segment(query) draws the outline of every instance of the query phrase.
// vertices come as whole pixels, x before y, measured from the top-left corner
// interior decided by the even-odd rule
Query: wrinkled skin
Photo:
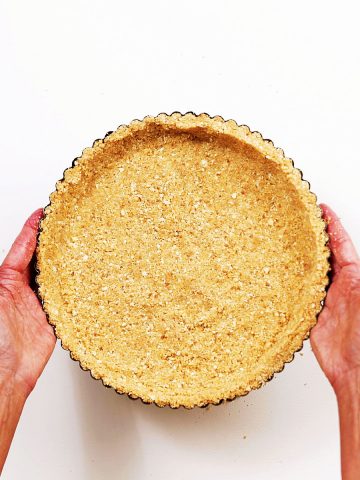
[[[30,263],[35,249],[38,226],[42,213],[41,209],[33,213],[24,226],[0,268],[0,375],[10,378],[15,378],[16,382],[21,382],[30,393],[48,360],[54,348],[55,338],[52,328],[48,323],[44,312],[38,299],[29,284],[31,273]]]
[[[325,374],[336,391],[341,390],[347,383],[350,376],[360,378],[360,260],[349,236],[342,226],[338,217],[328,206],[322,205],[324,217],[328,224],[329,245],[331,250],[332,281],[326,297],[325,305],[319,317],[318,322],[311,333],[311,345],[318,361]]]

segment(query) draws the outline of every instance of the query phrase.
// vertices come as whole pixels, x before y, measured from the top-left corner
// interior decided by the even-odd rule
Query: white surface
[[[150,114],[172,110],[206,112],[237,120],[263,133],[295,160],[321,201],[329,202],[339,213],[356,243],[360,245],[359,207],[359,96],[360,74],[357,2],[219,1],[151,1],[123,2],[11,0],[0,2],[1,87],[0,92],[1,161],[0,192],[0,252],[2,258],[29,213],[45,203],[57,180],[82,149],[120,124]],[[339,479],[339,448],[336,403],[333,393],[316,362],[307,343],[302,355],[297,354],[294,362],[264,388],[232,403],[207,410],[175,411],[153,407],[117,395],[83,373],[59,346],[25,407],[4,472],[3,479],[108,479],[154,480],[273,479]]]

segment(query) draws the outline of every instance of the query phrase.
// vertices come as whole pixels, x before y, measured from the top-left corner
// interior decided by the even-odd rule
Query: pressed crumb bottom
[[[42,222],[38,248],[39,292],[48,316],[64,346],[94,376],[117,390],[159,405],[194,407],[232,398],[260,386],[289,361],[315,323],[327,282],[328,256],[324,226],[314,197],[289,159],[258,135],[233,123],[201,115],[150,117],[120,129],[85,151],[57,186]]]

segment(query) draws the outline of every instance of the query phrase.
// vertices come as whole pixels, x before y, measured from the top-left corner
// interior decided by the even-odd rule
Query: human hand
[[[10,379],[18,387],[24,390],[25,394],[29,394],[35,385],[54,348],[55,338],[52,327],[48,323],[44,312],[38,299],[29,284],[31,277],[30,263],[35,250],[38,227],[43,212],[40,208],[32,214],[26,222],[21,232],[14,243],[0,268],[0,377],[3,381]]]
[[[326,205],[321,205],[324,218],[328,224],[329,245],[331,252],[332,279],[323,310],[319,316],[317,324],[312,330],[310,339],[313,350],[320,365],[336,393],[347,387],[348,382],[356,378],[360,381],[360,260],[352,242],[336,214]]]
[[[349,236],[342,226],[338,217],[328,206],[322,205],[324,217],[328,224],[329,244],[332,255],[332,281],[326,298],[325,305],[319,317],[317,325],[313,329],[310,337],[313,350],[321,367],[332,385],[337,396],[340,422],[342,480],[358,480],[360,475],[360,260]]]
[[[30,286],[31,274],[31,268],[30,263],[34,253],[39,222],[43,212],[40,208],[30,216],[14,243],[0,268],[0,427],[0,475],[2,470],[17,424],[27,397],[34,387],[55,346],[55,336],[51,327],[48,323],[39,301]]]

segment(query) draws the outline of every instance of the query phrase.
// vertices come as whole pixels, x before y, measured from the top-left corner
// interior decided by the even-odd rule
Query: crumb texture
[[[292,358],[315,323],[327,282],[328,256],[324,226],[316,200],[299,173],[281,151],[245,127],[218,117],[173,114],[146,118],[119,129],[84,152],[58,184],[42,222],[37,253],[39,293],[48,316],[64,346],[94,376],[117,390],[159,405],[194,407],[232,398],[259,387]]]

